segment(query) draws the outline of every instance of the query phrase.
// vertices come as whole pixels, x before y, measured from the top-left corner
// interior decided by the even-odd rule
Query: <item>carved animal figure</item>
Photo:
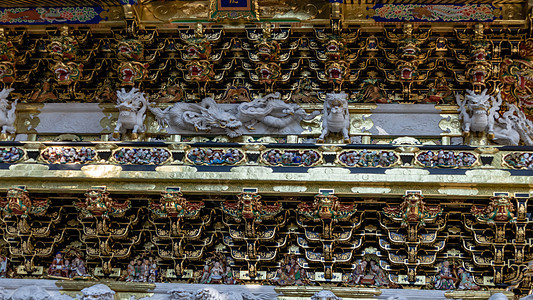
[[[513,104],[508,104],[509,111],[503,113],[502,117],[496,120],[494,131],[494,142],[499,144],[517,146],[521,141],[526,145],[530,146],[533,145],[533,141],[532,137],[533,133],[533,124],[517,106]]]
[[[323,129],[322,133],[316,142],[323,143],[326,137],[331,133],[342,133],[345,143],[350,143],[349,131],[350,123],[350,119],[348,107],[347,95],[344,91],[339,93],[327,93],[324,104],[322,120],[322,125]]]
[[[45,300],[52,299],[52,298],[48,292],[43,288],[39,286],[35,285],[27,285],[19,288],[14,291],[9,298],[7,295],[4,299],[11,299],[15,300],[28,299],[47,299]]]
[[[12,134],[16,132],[14,124],[16,116],[15,112],[18,100],[18,99],[11,103],[11,107],[8,111],[8,103],[7,99],[9,95],[14,89],[10,88],[11,89],[3,89],[0,93],[0,125],[2,128],[1,133],[4,134],[8,132]]]
[[[460,113],[459,117],[463,122],[463,133],[465,136],[469,136],[471,131],[475,132],[488,133],[490,138],[494,138],[494,125],[497,113],[502,103],[502,99],[500,94],[497,95],[496,100],[493,96],[487,95],[487,88],[480,95],[471,90],[467,90],[464,100],[460,100],[460,95],[456,94],[456,101],[459,106],[458,110]]]
[[[497,294],[493,294],[489,299],[490,300],[501,300],[508,299],[508,298],[505,294],[501,293],[495,293]]]
[[[323,290],[314,294],[311,298],[311,300],[342,300],[332,292],[328,290]]]
[[[145,126],[143,125],[146,115],[145,113],[148,106],[148,103],[144,96],[137,88],[133,88],[127,93],[123,87],[121,91],[117,91],[117,104],[116,106],[119,110],[119,115],[113,136],[118,137],[119,132],[123,134],[128,130],[132,130],[132,135],[135,135],[139,132],[145,132]]]
[[[211,98],[204,98],[200,104],[179,102],[164,110],[159,108],[149,107],[150,111],[154,114],[161,125],[167,124],[172,127],[176,127],[187,130],[208,132],[214,128],[224,130],[229,137],[236,137],[242,135],[242,132],[239,130],[243,123],[233,114],[226,111]]]
[[[254,125],[260,122],[269,127],[277,129],[285,128],[291,124],[298,123],[303,120],[311,120],[321,112],[315,111],[308,115],[298,104],[291,103],[287,103],[280,99],[280,92],[275,93],[269,94],[261,98],[255,98],[252,102],[240,104],[237,109],[237,118],[249,129],[253,129]]]
[[[178,289],[174,289],[168,292],[169,296],[168,297],[169,300],[190,300],[192,297],[191,292],[183,290],[182,288],[176,288]]]
[[[195,297],[194,299],[199,300],[226,300],[227,296],[224,294],[222,294],[213,288],[208,287],[210,288],[205,288],[196,292]]]
[[[81,291],[83,294],[82,300],[86,300],[93,299],[110,300],[114,299],[115,291],[112,290],[107,286],[103,284],[97,284],[90,287],[82,289]]]

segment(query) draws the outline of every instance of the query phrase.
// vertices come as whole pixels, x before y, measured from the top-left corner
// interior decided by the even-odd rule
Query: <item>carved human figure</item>
[[[150,283],[155,283],[157,279],[158,273],[158,266],[156,262],[155,261],[151,261],[150,263],[148,281]]]
[[[224,284],[231,285],[232,285],[236,284],[237,280],[236,282],[235,276],[230,266],[227,266],[226,269],[226,271],[224,275]]]
[[[8,268],[7,266],[8,262],[8,258],[5,256],[4,255],[0,255],[0,278],[5,278],[7,275]]]
[[[388,286],[390,283],[385,273],[381,267],[373,260],[370,261],[370,266],[368,274],[373,276],[375,286]]]
[[[457,280],[453,275],[448,261],[444,261],[436,277],[435,284],[435,289],[444,290],[456,289],[455,288],[455,281]]]
[[[222,283],[222,276],[224,271],[222,267],[220,262],[216,261],[213,266],[213,267],[210,272],[208,283]]]
[[[474,283],[474,280],[471,274],[466,271],[465,268],[461,267],[457,270],[458,279],[460,280],[459,282],[458,289],[461,290],[479,290],[480,288],[479,286]]]
[[[293,269],[290,263],[286,263],[288,264],[281,265],[283,266],[277,270],[276,277],[273,281],[277,284],[281,286],[292,285],[295,283],[294,274],[295,273],[291,270]]]
[[[76,252],[75,256],[70,265],[70,276],[71,278],[76,277],[83,277],[88,276],[87,271],[85,265],[85,263],[81,257],[81,254],[77,253]]]
[[[209,264],[205,264],[203,269],[202,272],[202,274],[199,283],[203,284],[208,283],[210,272],[210,268]]]
[[[8,133],[15,134],[15,124],[14,126],[16,116],[15,112],[18,100],[17,99],[11,103],[10,109],[8,109],[9,104],[7,100],[8,96],[15,89],[9,88],[11,89],[3,89],[0,93],[0,119],[1,133],[4,134]]]
[[[148,259],[144,259],[143,261],[142,259],[142,264],[140,268],[141,272],[140,280],[138,280],[142,282],[146,282],[149,280],[150,272],[150,263]]]
[[[359,285],[361,281],[361,280],[365,275],[367,267],[367,261],[363,259],[356,266],[352,274],[351,275],[350,282],[349,280],[348,284],[355,285]]]
[[[148,106],[148,103],[144,96],[137,88],[133,88],[127,93],[123,87],[120,91],[117,91],[117,104],[116,106],[119,110],[119,114],[116,126],[114,130],[113,136],[118,137],[119,133],[124,134],[128,130],[132,130],[132,136],[136,136],[139,133],[144,132],[145,128],[143,124],[146,117],[145,113]]]
[[[127,267],[126,274],[128,275],[125,277],[125,281],[130,282],[136,281],[135,280],[136,275],[135,272],[135,260],[131,260]]]
[[[308,277],[307,276],[306,270],[303,268],[301,268],[299,264],[295,262],[294,268],[295,272],[294,274],[295,282],[296,285],[305,285],[310,283],[310,281]]]
[[[68,268],[67,268],[65,260],[64,260],[61,252],[57,252],[56,255],[51,264],[48,271],[48,275],[53,276],[68,277]]]
[[[324,104],[322,120],[322,133],[316,142],[323,143],[326,137],[331,133],[342,133],[345,143],[350,143],[349,131],[350,123],[350,117],[348,107],[348,96],[344,91],[339,93],[327,93]]]
[[[143,277],[143,266],[142,259],[138,259],[137,262],[137,264],[135,266],[135,281],[140,282],[141,282],[144,280]]]

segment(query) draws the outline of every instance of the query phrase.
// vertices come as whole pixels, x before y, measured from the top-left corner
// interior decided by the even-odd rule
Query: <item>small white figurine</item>
[[[319,143],[324,143],[325,137],[332,133],[342,133],[345,143],[350,143],[349,131],[350,123],[350,117],[348,107],[347,95],[344,91],[339,93],[327,93],[323,111],[322,122],[323,131],[317,141]]]
[[[132,138],[136,138],[137,133],[143,133],[145,130],[144,121],[146,117],[145,113],[148,106],[148,103],[144,96],[138,89],[134,88],[127,93],[123,87],[121,91],[117,91],[117,104],[116,106],[119,110],[119,115],[113,135],[115,138],[119,138],[119,133],[124,134],[128,130],[132,130]]]
[[[500,108],[502,101],[501,95],[498,93],[496,98],[487,94],[487,89],[484,89],[481,94],[476,94],[473,90],[468,90],[463,100],[461,100],[459,94],[456,94],[456,101],[459,106],[458,110],[460,113],[459,117],[463,122],[463,133],[465,137],[469,136],[471,131],[476,132],[487,133],[489,138],[494,138],[494,125],[495,121],[498,116],[497,112]]]

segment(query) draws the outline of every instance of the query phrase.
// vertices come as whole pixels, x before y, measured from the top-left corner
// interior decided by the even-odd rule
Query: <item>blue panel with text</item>
[[[248,5],[249,0],[220,0],[220,8],[232,8],[247,7]]]

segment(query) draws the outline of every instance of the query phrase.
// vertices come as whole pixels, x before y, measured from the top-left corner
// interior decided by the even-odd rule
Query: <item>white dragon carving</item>
[[[339,93],[328,93],[327,92],[323,110],[322,123],[323,130],[317,141],[319,143],[324,143],[325,137],[332,133],[342,133],[345,143],[350,143],[349,131],[350,123],[350,118],[348,106],[347,95],[344,91]]]
[[[208,288],[203,288],[196,291],[186,291],[180,288],[172,290],[168,292],[168,298],[163,298],[166,300],[232,300],[272,300],[272,294],[253,294],[249,292],[244,291],[240,292],[231,291],[227,292],[220,292],[213,287],[206,287]]]
[[[469,136],[471,132],[487,133],[490,139],[494,137],[494,126],[498,111],[502,102],[501,94],[497,94],[496,100],[493,96],[487,94],[487,89],[484,89],[481,94],[476,94],[473,90],[469,90],[462,101],[459,94],[456,94],[456,101],[459,106],[458,111],[460,112],[459,117],[463,123],[462,127],[465,137]]]
[[[517,106],[513,104],[507,104],[508,110],[501,117],[497,119],[494,128],[494,137],[493,141],[498,144],[516,146],[522,141],[526,146],[533,146],[533,124]]]
[[[18,99],[14,100],[11,104],[10,110],[8,108],[9,104],[7,99],[9,95],[14,89],[11,88],[7,89],[3,89],[0,93],[0,125],[2,128],[1,133],[4,134],[8,133],[14,134],[16,131],[15,126],[15,122],[16,116],[15,112],[18,100]]]
[[[223,129],[229,137],[236,137],[242,135],[240,129],[242,122],[237,119],[235,115],[226,111],[211,98],[209,97],[203,99],[200,104],[179,102],[164,110],[154,107],[149,107],[150,111],[155,115],[160,125],[168,124],[169,126],[187,130],[203,131],[208,132],[215,128]]]
[[[311,300],[342,300],[341,298],[335,295],[332,291],[326,290],[321,290],[323,291],[316,292],[311,298]]]
[[[499,92],[495,97],[487,94],[487,89],[480,94],[475,94],[472,90],[467,90],[467,94],[464,100],[461,100],[459,95],[456,95],[456,101],[459,106],[460,118],[463,122],[463,129],[465,137],[469,136],[471,132],[486,133],[496,144],[515,146],[521,143],[529,146],[533,145],[533,124],[517,106],[513,104],[507,104],[508,110],[502,114],[498,112],[503,101]]]
[[[120,91],[117,91],[117,104],[116,106],[119,110],[119,114],[113,136],[118,138],[119,134],[124,134],[128,130],[132,130],[132,136],[136,136],[138,132],[142,134],[145,130],[144,121],[146,117],[145,113],[148,106],[148,103],[144,96],[137,88],[133,88],[127,93],[123,87]]]
[[[237,109],[237,118],[249,129],[253,129],[253,126],[259,122],[270,128],[281,129],[286,127],[293,123],[298,123],[303,120],[310,120],[320,114],[320,111],[315,111],[308,115],[298,104],[292,103],[287,103],[280,99],[280,93],[276,92],[260,98],[257,98],[250,102],[245,102],[240,104]]]
[[[167,124],[172,127],[184,130],[190,130],[207,132],[223,130],[229,137],[235,137],[240,136],[247,131],[255,130],[254,126],[261,124],[268,130],[281,130],[293,124],[299,124],[300,121],[312,119],[320,113],[318,110],[308,115],[298,104],[286,103],[280,99],[280,93],[273,93],[248,103],[242,103],[237,106],[229,104],[218,104],[210,97],[204,98],[200,104],[179,102],[164,110],[156,107],[149,107],[150,111],[155,115],[161,126]]]

